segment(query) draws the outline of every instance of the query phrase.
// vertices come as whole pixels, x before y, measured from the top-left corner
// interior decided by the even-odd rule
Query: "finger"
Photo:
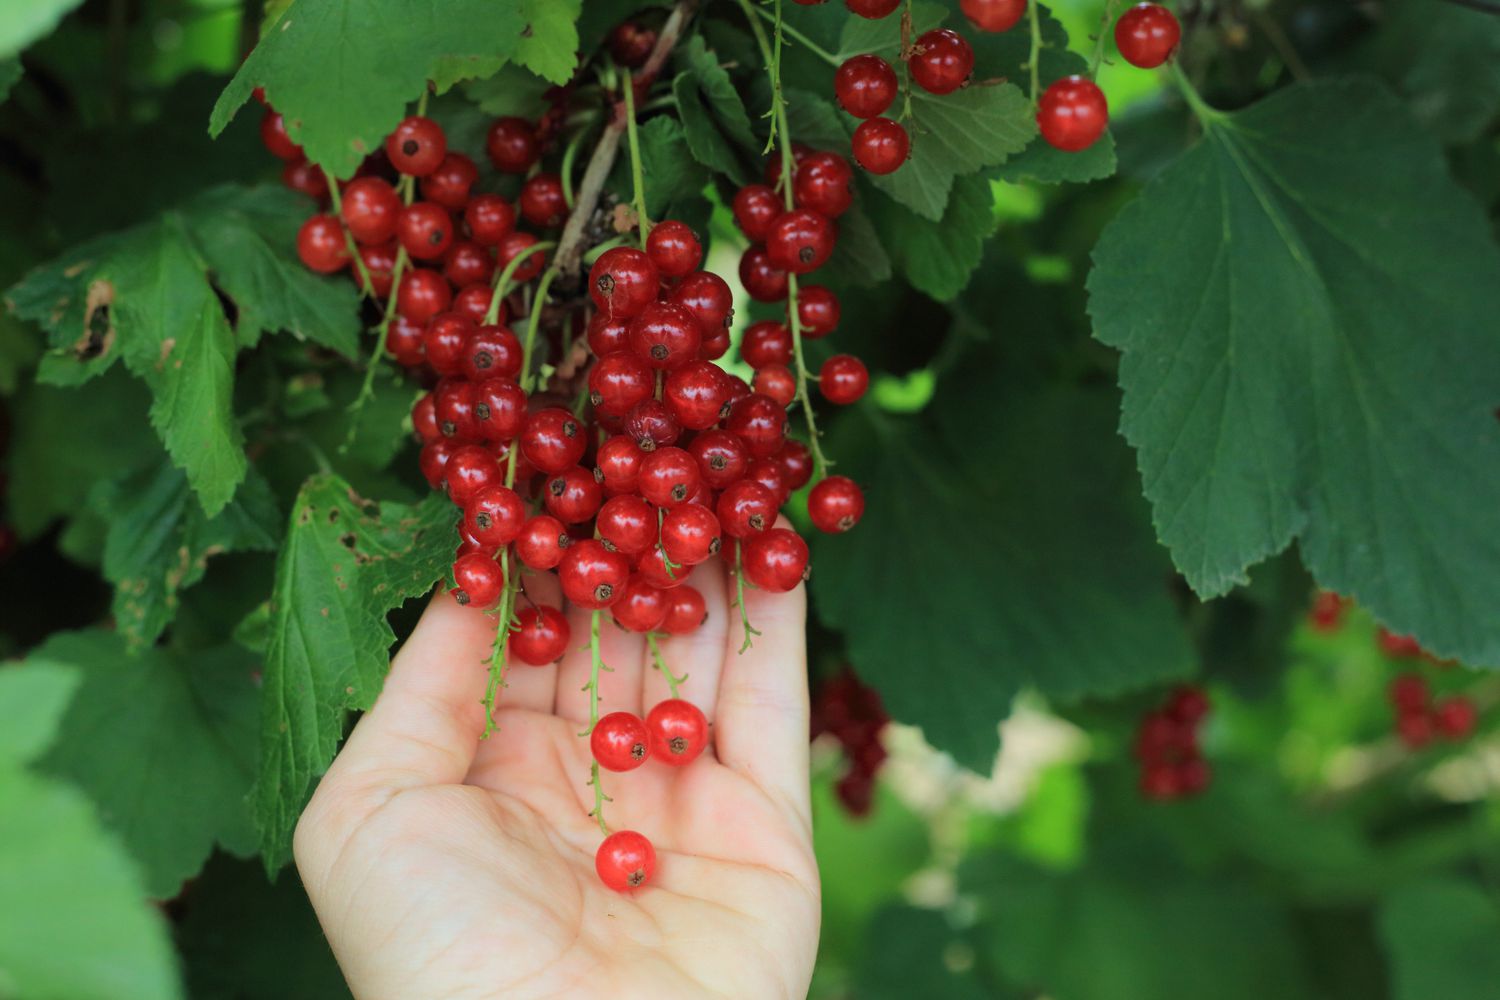
[[[658,635],[657,644],[665,667],[677,677],[687,677],[678,687],[678,696],[700,708],[712,722],[714,715],[728,632],[738,627],[738,610],[730,606],[725,569],[721,560],[716,557],[697,566],[683,586],[692,586],[703,595],[708,617],[694,632],[679,636]],[[648,661],[643,672],[643,705],[647,710],[671,696],[670,687],[662,673],[650,662],[648,649]]]
[[[497,703],[501,709],[518,709],[550,714],[554,711],[558,669],[556,662],[534,667],[510,655],[506,675],[506,687],[502,689]],[[561,608],[563,603],[560,586],[555,574],[526,572],[523,576],[524,592],[517,597],[516,608],[517,612],[532,605]]]
[[[641,715],[641,680],[645,651],[644,636],[620,628],[606,609],[599,613],[599,645],[603,666],[600,670],[599,705],[598,711],[601,716],[613,711],[625,711]],[[593,670],[590,630],[593,612],[569,605],[567,615],[572,631],[572,647],[559,663],[554,712],[560,717],[585,722],[590,718],[590,692],[588,688]]]
[[[715,738],[719,760],[785,800],[802,820],[809,821],[809,708],[806,672],[806,605],[805,584],[783,594],[773,594],[745,585],[744,608],[752,625],[760,632],[749,649],[740,654],[741,637],[731,630],[725,652],[716,713]]]

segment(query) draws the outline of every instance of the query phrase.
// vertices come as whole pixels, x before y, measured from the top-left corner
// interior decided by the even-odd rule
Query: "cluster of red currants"
[[[1145,798],[1158,801],[1173,800],[1197,795],[1207,788],[1211,779],[1211,769],[1200,753],[1197,730],[1211,708],[1206,692],[1195,686],[1185,685],[1174,689],[1163,706],[1147,714],[1140,722],[1133,751],[1141,766],[1140,791]]]
[[[843,747],[849,766],[836,785],[835,790],[840,802],[850,814],[859,817],[867,816],[872,806],[875,777],[888,756],[880,736],[890,720],[877,690],[862,683],[852,670],[846,669],[821,685],[813,702],[811,720],[813,739],[824,733],[831,734]]]
[[[1335,592],[1324,590],[1316,594],[1308,614],[1309,623],[1316,631],[1329,632],[1338,630],[1341,626],[1352,602]]]
[[[1434,700],[1427,681],[1416,672],[1403,672],[1391,680],[1387,693],[1395,715],[1396,734],[1402,743],[1410,750],[1422,749],[1438,738],[1451,742],[1461,742],[1472,734],[1478,721],[1478,708],[1471,699],[1463,695],[1456,695]]]

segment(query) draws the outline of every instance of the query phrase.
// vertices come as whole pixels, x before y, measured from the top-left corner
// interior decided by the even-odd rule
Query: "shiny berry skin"
[[[379,244],[389,240],[395,233],[398,216],[402,208],[401,200],[394,187],[383,179],[376,177],[358,177],[346,184],[341,197],[341,212],[343,220],[356,241],[365,244]]]
[[[489,285],[495,270],[495,261],[488,249],[473,241],[462,239],[454,239],[443,259],[443,275],[455,287],[464,288],[476,285]]]
[[[521,432],[526,418],[527,398],[525,393],[513,379],[503,376],[493,376],[473,382],[474,420],[475,431],[482,440],[493,442],[512,441]]]
[[[774,458],[755,458],[747,468],[744,478],[759,482],[772,492],[778,507],[786,502],[791,492],[786,475],[780,462]]]
[[[1155,68],[1166,62],[1178,47],[1181,35],[1181,29],[1177,18],[1163,6],[1153,3],[1140,3],[1125,11],[1116,22],[1114,36],[1119,53],[1128,63],[1139,68]]]
[[[320,169],[304,160],[285,163],[282,173],[282,181],[285,186],[292,190],[305,195],[321,203],[327,199],[328,193],[327,178]]]
[[[769,397],[784,407],[790,404],[797,394],[797,379],[787,366],[780,365],[767,365],[756,370],[752,385],[755,392]]]
[[[679,699],[669,699],[654,706],[648,714],[645,723],[650,735],[651,754],[654,758],[671,766],[685,766],[697,758],[708,745],[709,727],[704,713],[693,704]]]
[[[418,177],[428,175],[439,168],[447,152],[446,138],[440,126],[429,118],[414,115],[401,122],[386,139],[386,154],[392,165],[401,173]]]
[[[562,589],[567,599],[578,607],[595,610],[607,607],[619,599],[629,578],[631,568],[630,559],[623,552],[609,550],[597,539],[585,539],[576,542],[565,550],[558,571]]]
[[[845,0],[846,7],[853,13],[859,16],[870,19],[878,19],[886,17],[892,13],[900,6],[901,0]]]
[[[716,424],[725,413],[728,391],[721,369],[709,361],[693,360],[669,373],[664,380],[662,398],[684,428],[692,430],[704,430]]]
[[[608,354],[629,349],[628,330],[630,321],[622,319],[612,319],[600,311],[594,313],[590,319],[587,328],[587,340],[590,349],[598,358]]]
[[[667,600],[667,612],[658,629],[672,635],[685,635],[693,632],[706,622],[708,615],[705,600],[700,592],[693,587],[679,586],[666,592]]]
[[[463,529],[474,539],[485,546],[496,547],[508,544],[517,537],[526,518],[526,506],[515,491],[502,485],[493,485],[484,488],[474,495],[465,506]]]
[[[466,506],[471,499],[487,486],[503,485],[504,476],[494,456],[484,448],[476,445],[466,445],[456,451],[447,462],[443,472],[448,494],[453,501],[460,506]]]
[[[434,440],[443,435],[439,430],[433,393],[427,392],[413,406],[411,412],[411,419],[414,430],[424,442]]]
[[[704,339],[700,342],[699,355],[700,359],[714,361],[724,356],[728,351],[731,345],[730,336],[728,330],[721,329],[709,335],[705,335]]]
[[[759,458],[769,457],[779,450],[785,437],[786,415],[784,407],[768,397],[760,394],[754,394],[734,404],[723,426],[740,437],[752,457]]]
[[[474,410],[475,388],[472,383],[459,379],[444,379],[434,388],[435,415],[441,436],[469,442],[474,442],[479,435]]]
[[[862,489],[847,477],[834,475],[824,479],[813,487],[808,496],[808,514],[817,529],[826,533],[840,533],[848,531],[855,527],[863,514],[865,505]]]
[[[268,109],[260,124],[260,134],[264,145],[273,156],[285,161],[301,161],[304,156],[302,148],[291,139],[286,130],[284,120],[281,114]]]
[[[451,303],[452,295],[451,286],[441,274],[426,268],[409,268],[403,273],[397,292],[397,311],[411,321],[424,324],[437,314],[446,310]]]
[[[479,171],[472,159],[460,152],[448,152],[435,170],[420,179],[419,189],[423,199],[438,204],[447,209],[455,212],[465,209],[473,184],[478,180]]]
[[[633,247],[614,247],[599,256],[590,269],[588,283],[590,297],[599,311],[612,319],[629,319],[638,316],[656,298],[660,288],[660,275],[655,265],[646,253]]]
[[[715,514],[703,505],[688,503],[674,507],[668,511],[662,521],[660,532],[660,542],[667,558],[678,565],[694,565],[703,562],[720,551],[721,543],[721,526]]]
[[[518,205],[522,216],[535,227],[550,228],[560,226],[566,220],[568,209],[560,177],[554,173],[543,173],[532,176],[524,183],[518,198]]]
[[[704,431],[695,436],[686,449],[697,460],[704,483],[712,489],[723,489],[742,477],[749,463],[749,454],[742,441],[731,432],[717,428]]]
[[[861,54],[846,60],[838,69],[835,76],[835,95],[841,107],[855,118],[865,119],[881,116],[890,107],[899,90],[898,78],[894,70],[886,60],[874,54]]]
[[[402,209],[397,219],[396,232],[401,244],[412,258],[419,260],[431,260],[442,256],[452,243],[454,234],[451,219],[447,211],[440,206],[429,202],[417,202]]]
[[[685,450],[671,446],[657,448],[643,459],[639,474],[638,489],[642,497],[659,508],[668,508],[684,503],[692,496],[701,480],[701,475],[696,460]]]
[[[1478,713],[1474,702],[1464,696],[1455,696],[1438,701],[1434,706],[1432,713],[1432,723],[1438,734],[1446,739],[1456,741],[1465,739],[1474,731],[1477,721]]]
[[[1004,32],[1015,26],[1026,13],[1026,0],[960,0],[960,9],[973,26],[982,31],[993,33]]]
[[[470,338],[477,328],[469,317],[455,312],[442,312],[430,319],[423,334],[424,351],[428,361],[440,375],[457,375],[462,369],[465,350]]]
[[[716,511],[722,532],[733,538],[744,538],[768,529],[774,524],[778,507],[778,498],[772,490],[760,482],[748,479],[742,479],[727,486],[718,498]]]
[[[637,445],[641,450],[648,453],[660,447],[674,444],[681,435],[682,426],[669,406],[651,397],[639,404],[628,413],[623,422],[623,430]]]
[[[521,607],[516,613],[517,623],[512,629],[509,639],[509,649],[516,658],[531,666],[543,666],[556,661],[568,650],[571,630],[566,618],[559,609],[545,605]]]
[[[764,320],[753,324],[747,328],[742,338],[740,349],[742,359],[754,369],[770,365],[789,365],[793,357],[793,341],[789,328],[773,320]],[[802,297],[799,292],[799,307]]]
[[[874,117],[863,122],[855,129],[851,141],[852,154],[857,163],[872,174],[883,175],[892,173],[905,163],[910,153],[910,136],[902,125],[888,118]]]
[[[419,455],[419,468],[431,488],[438,489],[443,482],[446,466],[453,455],[462,445],[449,439],[441,438],[424,444]]]
[[[703,336],[699,322],[685,307],[672,302],[655,301],[648,304],[632,322],[629,332],[630,345],[635,354],[653,368],[670,369],[680,367],[695,359]]]
[[[677,565],[670,567],[665,563],[661,547],[657,545],[652,545],[636,559],[635,569],[642,579],[659,589],[669,590],[683,584],[695,568],[691,565]]]
[[[551,515],[539,514],[530,517],[523,523],[515,541],[517,556],[528,567],[538,570],[548,570],[556,567],[561,561],[564,551],[573,542],[565,526]]]
[[[378,298],[385,299],[389,296],[393,281],[394,266],[397,254],[395,240],[377,245],[360,245],[357,250],[370,280],[366,290]]]
[[[761,302],[773,302],[786,299],[788,291],[787,272],[773,265],[766,247],[757,245],[749,248],[742,255],[739,266],[739,275],[741,283],[751,298]]]
[[[541,472],[555,474],[578,463],[586,450],[587,440],[583,427],[569,411],[556,407],[549,407],[531,414],[526,420],[519,438],[523,455]]]
[[[596,525],[600,539],[616,549],[630,556],[637,556],[644,552],[657,541],[658,519],[656,511],[641,497],[629,494],[620,494],[606,500],[598,513]]]
[[[495,246],[515,229],[516,211],[510,202],[500,195],[487,193],[474,196],[464,208],[464,219],[473,239],[482,245]]]
[[[615,772],[623,772],[632,770],[644,763],[650,753],[649,736],[644,721],[630,712],[617,711],[605,715],[597,721],[590,734],[590,746],[593,757],[603,768]]]
[[[839,405],[848,405],[860,399],[868,389],[869,379],[868,370],[861,360],[851,355],[842,354],[829,357],[820,368],[819,387],[824,397],[832,403]]]
[[[781,469],[785,486],[788,491],[794,491],[809,483],[813,471],[813,464],[809,448],[800,441],[789,438],[773,458],[777,466]]]
[[[538,157],[538,143],[535,130],[530,122],[518,117],[502,117],[492,124],[486,139],[486,149],[493,166],[502,173],[521,174],[527,172]]]
[[[688,225],[678,220],[665,220],[651,228],[646,244],[646,252],[662,277],[677,278],[686,276],[697,268],[702,260],[703,250],[701,243]]]
[[[502,269],[539,242],[537,237],[530,233],[515,231],[502,238],[496,249],[496,262],[498,267]],[[541,272],[545,264],[545,250],[528,253],[512,273],[512,282],[522,283],[535,279]]]
[[[1037,121],[1042,137],[1052,146],[1065,152],[1078,152],[1091,146],[1104,132],[1108,123],[1108,109],[1104,94],[1093,82],[1081,76],[1074,75],[1057,80],[1049,85],[1038,102]]]
[[[603,502],[603,489],[590,471],[580,466],[573,466],[549,478],[545,485],[543,495],[547,512],[566,524],[580,524],[593,518]]]
[[[468,316],[477,324],[504,324],[508,312],[502,299],[493,318],[487,315],[494,300],[494,290],[487,284],[465,286],[452,298],[451,308]]]
[[[452,567],[456,586],[451,590],[457,602],[462,605],[483,609],[490,607],[499,597],[504,585],[504,574],[492,556],[477,552],[459,556]]]
[[[297,253],[303,264],[315,272],[325,274],[335,273],[349,264],[349,256],[344,231],[338,219],[328,214],[311,215],[302,225],[297,235]]]
[[[845,159],[835,153],[824,151],[809,154],[798,167],[794,179],[794,197],[798,207],[813,211],[831,219],[842,215],[853,204],[852,171]]]
[[[774,593],[783,593],[793,589],[804,579],[807,571],[809,552],[806,542],[791,529],[773,527],[763,532],[754,534],[743,541],[743,567],[747,579],[761,589]]]
[[[589,398],[596,411],[607,416],[622,417],[638,404],[653,394],[655,383],[653,371],[633,351],[618,351],[602,357],[590,368],[588,376]]]
[[[785,208],[784,200],[767,184],[751,184],[739,189],[732,202],[732,210],[736,223],[750,241],[763,242],[772,224]]]
[[[835,229],[830,220],[820,213],[806,209],[795,209],[782,214],[773,224],[767,238],[766,247],[769,262],[773,267],[799,275],[809,273],[825,263],[832,252],[835,240]]]
[[[733,294],[727,283],[715,273],[704,271],[696,271],[685,276],[671,293],[670,300],[688,310],[698,321],[704,338],[727,333],[732,318]]]
[[[462,375],[474,381],[496,376],[514,379],[520,374],[523,358],[523,350],[519,339],[512,330],[505,326],[487,325],[476,327],[464,345],[461,365]]]
[[[611,32],[608,38],[610,53],[619,65],[636,70],[645,64],[656,42],[657,33],[630,20],[619,24]]]
[[[628,435],[620,434],[607,439],[597,450],[595,472],[607,494],[611,496],[636,492],[640,464],[646,454]]]
[[[819,339],[829,334],[837,327],[841,314],[841,307],[838,297],[832,290],[820,285],[808,285],[799,289],[797,300],[798,316],[802,334],[809,339]]]
[[[656,864],[656,854],[650,842],[645,836],[633,831],[618,831],[607,837],[601,844],[596,853],[595,864],[596,872],[603,883],[612,890],[623,892],[638,888],[647,883],[655,872]]]
[[[642,633],[654,631],[661,625],[666,616],[668,608],[667,592],[652,585],[637,574],[626,585],[624,595],[610,609],[615,622],[627,631]]]
[[[1425,710],[1430,698],[1430,689],[1424,678],[1414,673],[1403,673],[1393,678],[1388,687],[1387,696],[1391,703],[1401,712],[1413,712]]]
[[[909,60],[909,66],[914,82],[932,94],[944,95],[959,89],[969,78],[974,68],[975,56],[970,43],[957,32],[946,28],[940,28],[925,33],[916,40],[914,53]]]

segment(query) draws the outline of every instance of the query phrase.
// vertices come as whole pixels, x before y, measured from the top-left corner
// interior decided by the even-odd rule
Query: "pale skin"
[[[589,719],[589,612],[569,608],[573,646],[559,663],[540,668],[513,662],[499,703],[498,732],[483,740],[485,668],[495,620],[437,595],[393,663],[383,692],[319,785],[295,832],[296,865],[339,963],[358,1000],[448,1000],[452,998],[555,998],[804,997],[810,982],[819,929],[819,883],[811,842],[804,591],[777,595],[746,588],[746,610],[760,634],[745,654],[732,577],[716,559],[695,569],[689,581],[706,597],[709,618],[695,634],[660,641],[665,661],[677,675],[689,674],[679,693],[703,709],[713,726],[711,748],[689,767],[673,769],[653,760],[627,774],[602,773],[610,830],[636,829],[652,840],[659,858],[650,884],[622,895],[603,886],[593,868],[602,833],[594,817],[588,741],[579,736]],[[600,711],[644,712],[671,695],[641,636],[620,631],[605,615],[601,628],[604,662]],[[561,605],[554,576],[527,577],[533,600]]]

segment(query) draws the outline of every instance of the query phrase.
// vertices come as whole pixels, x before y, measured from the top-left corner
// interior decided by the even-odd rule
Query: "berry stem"
[[[806,35],[787,25],[782,25],[781,31],[827,64],[836,68],[840,66],[845,60],[827,51],[815,43]],[[754,13],[768,22],[775,23],[775,15],[758,8],[754,8]],[[850,58],[854,55],[868,53],[851,53]]]
[[[736,605],[739,609],[744,630],[744,640],[739,651],[742,655],[753,646],[753,637],[761,634],[750,622],[744,599],[743,545],[736,543],[735,548],[735,565],[734,570],[736,581]]]
[[[359,253],[357,244],[342,218],[341,195],[337,180],[327,168],[319,166],[328,188],[332,213],[340,222],[340,226],[351,261],[359,276],[361,294],[367,297],[373,297],[373,284],[368,269]]]
[[[491,301],[484,317],[484,325],[493,325],[498,318],[500,305],[509,293],[515,271],[529,258],[534,255],[555,247],[556,243],[549,241],[541,241],[523,249],[498,273],[493,284],[493,290]]]
[[[523,342],[522,365],[518,380],[521,388],[529,394],[533,391],[531,371],[535,342],[541,314],[545,304],[546,296],[552,282],[558,275],[558,268],[555,264],[544,273],[539,281],[528,318],[525,337]],[[517,449],[513,447],[511,451],[511,461],[513,467],[515,453]]]
[[[379,363],[384,351],[388,331],[395,314],[400,282],[409,259],[406,249],[398,242],[397,254],[392,269],[391,284],[382,317],[375,330],[375,342],[366,366],[361,388],[353,401],[349,404],[350,424],[346,437],[340,449],[341,453],[347,452],[356,439],[360,414],[368,401],[373,397],[375,376],[380,367]],[[412,176],[403,176],[398,189],[404,205],[411,205],[415,190]],[[426,104],[425,90],[419,104],[419,115]]]
[[[1211,128],[1225,118],[1224,113],[1212,108],[1204,101],[1183,70],[1178,60],[1172,60],[1170,64],[1172,76],[1182,93],[1186,102],[1192,110],[1205,130]]]
[[[506,651],[513,615],[517,588],[512,582],[509,561],[509,548],[505,547],[500,554],[500,562],[504,583],[497,612],[498,620],[496,633],[489,662],[486,689],[484,700],[486,722],[481,738],[488,738],[497,727],[494,715],[500,690],[506,687],[505,675],[507,662]],[[519,574],[519,565],[515,568]]]
[[[1030,34],[1030,52],[1028,64],[1030,77],[1030,101],[1033,106],[1037,105],[1039,94],[1039,60],[1042,47],[1042,41],[1037,3],[1033,2],[1027,4],[1027,12]]]
[[[602,611],[596,610],[591,614],[590,635],[591,673],[588,685],[590,697],[590,717],[588,729],[580,736],[590,736],[599,722],[599,688],[601,672],[609,669],[603,662],[600,641],[600,626]],[[603,815],[603,803],[610,800],[604,793],[601,785],[599,764],[596,759],[592,764],[590,782],[594,790],[595,805],[591,815],[596,819],[603,834],[608,837],[610,831]]]
[[[651,225],[645,206],[645,188],[634,102],[634,85],[629,69],[622,70],[626,128],[631,165],[633,200],[637,217],[637,226],[640,245],[644,250]]]
[[[1101,24],[1099,33],[1095,40],[1095,46],[1090,61],[1087,75],[1090,79],[1094,79],[1102,62],[1107,37],[1110,33],[1110,29],[1114,21],[1114,13],[1119,0],[1107,0],[1101,18]]]
[[[913,79],[910,67],[910,59],[914,53],[911,39],[913,28],[912,0],[906,0],[901,16],[900,25],[900,46],[898,52],[902,70],[902,84],[903,108],[897,120],[903,122],[909,119],[912,114],[911,104]]]
[[[654,667],[660,672],[667,683],[673,699],[679,699],[679,685],[687,680],[687,674],[677,678],[666,665],[660,650],[658,640],[658,634],[654,632],[647,632],[646,638],[653,660]]]

